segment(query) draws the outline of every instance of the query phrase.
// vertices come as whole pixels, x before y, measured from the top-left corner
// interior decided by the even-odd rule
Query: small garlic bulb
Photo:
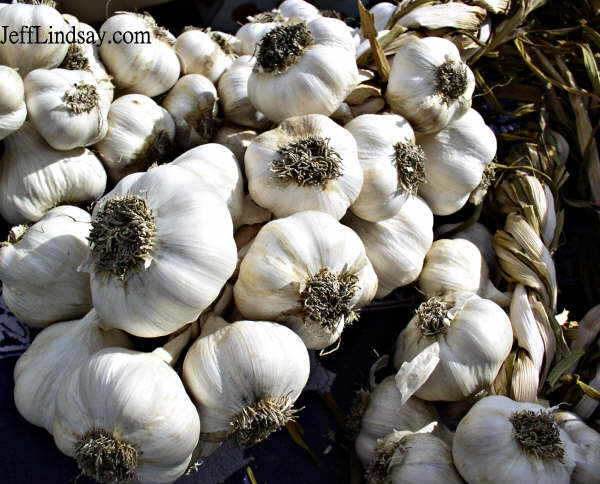
[[[183,75],[192,74],[199,74],[204,76],[214,83],[216,83],[223,73],[227,71],[232,64],[234,57],[224,43],[220,44],[212,38],[210,33],[207,33],[198,28],[192,27],[188,27],[177,38],[175,44],[175,50],[181,63],[181,67]]]
[[[0,141],[12,133],[16,131],[21,127],[27,116],[27,111],[24,96],[24,87],[22,79],[18,72],[7,66],[0,65],[0,84],[3,88],[0,92]]]
[[[8,307],[21,321],[34,327],[43,328],[53,323],[83,316],[92,308],[91,296],[88,275],[77,272],[77,268],[88,255],[89,250],[87,238],[91,227],[89,214],[83,210],[73,206],[61,206],[50,210],[36,223],[30,227],[24,226],[14,227],[10,232],[8,241],[0,244],[0,278],[3,284],[3,297]]]
[[[304,0],[285,0],[278,6],[278,10],[284,17],[295,17],[303,20],[308,21],[320,16],[318,8]]]
[[[558,426],[551,409],[545,409],[540,405],[533,403],[520,403],[503,396],[488,396],[476,403],[459,424],[454,437],[452,450],[455,464],[459,472],[468,484],[519,482],[535,484],[568,484],[575,465],[574,458],[577,450],[567,433]]]

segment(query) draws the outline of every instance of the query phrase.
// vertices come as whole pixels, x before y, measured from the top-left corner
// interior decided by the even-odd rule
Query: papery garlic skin
[[[338,340],[344,326],[356,318],[354,310],[365,305],[373,299],[377,289],[377,278],[360,239],[351,229],[342,225],[331,216],[320,212],[306,211],[281,219],[270,222],[261,229],[240,265],[239,276],[234,288],[236,306],[246,318],[279,322],[293,329],[310,349],[323,349]],[[315,311],[311,305],[310,291],[316,296],[330,299],[326,312]],[[322,285],[336,288],[322,294],[320,289],[314,289]]]
[[[20,414],[32,424],[46,428],[52,434],[55,414],[55,400],[62,381],[79,366],[84,363],[96,352],[104,348],[115,346],[132,349],[132,343],[124,332],[117,330],[104,330],[102,322],[93,308],[86,316],[79,320],[68,321],[57,323],[45,329],[36,336],[32,344],[17,361],[14,371],[15,386],[14,391],[15,404]]]
[[[26,119],[27,111],[24,96],[24,87],[22,79],[18,72],[7,66],[0,65],[0,83],[3,87],[0,93],[0,140],[4,139],[5,137],[18,130]]]
[[[576,451],[575,446],[565,431],[556,426],[555,435],[557,442],[552,447],[557,455],[560,451],[556,448],[562,448],[563,459],[549,457],[541,458],[520,444],[516,437],[515,428],[511,422],[511,417],[516,413],[528,411],[535,415],[545,412],[552,412],[537,404],[515,402],[504,396],[488,396],[476,403],[458,425],[453,442],[453,452],[454,462],[460,474],[469,484],[486,483],[525,482],[535,484],[569,483],[571,474],[575,466],[573,459]],[[531,439],[532,443],[541,445],[541,433],[534,431],[529,433],[530,438],[537,434],[538,439]]]
[[[25,79],[25,98],[30,121],[51,147],[58,150],[66,150],[90,145],[99,141],[105,136],[108,129],[108,112],[111,105],[107,91],[100,88],[95,78],[91,73],[80,70],[75,71],[62,69],[37,69],[30,72]]]
[[[250,194],[257,204],[271,211],[278,217],[284,217],[300,211],[317,210],[328,213],[337,219],[341,218],[358,196],[363,182],[363,175],[358,159],[356,142],[350,132],[339,126],[335,122],[323,115],[307,115],[289,118],[276,128],[257,136],[250,144],[245,154],[245,169]],[[298,163],[299,158],[305,163]]]
[[[25,122],[20,129],[4,139],[4,152],[0,166],[0,214],[8,223],[17,224],[37,221],[49,210],[63,203],[73,204],[97,199],[105,192],[107,176],[102,164],[91,151],[84,148],[78,148],[67,151],[59,151],[50,147],[30,123]]]
[[[99,49],[102,61],[114,78],[115,86],[124,92],[144,94],[150,97],[159,95],[170,89],[176,82],[180,74],[180,63],[174,48],[175,39],[172,34],[165,29],[158,26],[152,17],[148,14],[139,14],[127,12],[120,12],[107,19],[100,28],[100,34],[107,39],[124,39],[125,32],[133,33],[143,40],[131,43],[119,42],[103,42]]]
[[[74,458],[78,458],[78,447],[90,431],[103,431],[106,435],[134,448],[136,452],[136,465],[132,470],[136,478],[145,483],[158,483],[171,482],[185,473],[200,434],[200,421],[197,412],[176,372],[159,357],[151,353],[142,353],[120,348],[107,348],[96,353],[67,377],[61,385],[56,397],[56,413],[53,429],[55,443],[62,452]]]
[[[21,229],[26,232],[18,234],[19,239],[0,244],[0,278],[3,284],[3,297],[9,309],[23,322],[35,327],[42,328],[57,321],[62,321],[83,316],[92,308],[89,280],[88,275],[77,273],[77,267],[88,256],[89,250],[87,239],[91,227],[89,214],[83,210],[73,206],[60,206],[49,211],[36,223],[30,227],[16,227],[13,231]]]
[[[232,64],[233,60],[232,56],[222,50],[220,46],[214,41],[208,33],[196,28],[190,28],[179,35],[175,43],[175,50],[179,59],[181,64],[182,74],[199,74],[204,76],[214,83],[218,81],[222,74],[227,71]]]
[[[425,202],[418,197],[410,196],[396,215],[388,219],[376,223],[364,221],[348,212],[341,222],[349,226],[358,234],[365,246],[367,255],[373,266],[379,281],[376,297],[381,298],[387,296],[395,289],[409,284],[417,279],[422,270],[425,257],[433,242],[433,215]]]
[[[475,85],[473,73],[462,61],[455,45],[448,40],[438,37],[428,37],[421,39],[415,39],[402,45],[395,55],[392,64],[386,94],[386,98],[393,111],[409,120],[414,130],[418,132],[431,133],[438,131],[465,114],[471,106],[471,98]]]

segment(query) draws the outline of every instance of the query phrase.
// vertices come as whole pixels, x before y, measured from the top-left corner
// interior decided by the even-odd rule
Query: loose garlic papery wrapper
[[[213,39],[210,33],[205,32],[198,28],[194,27],[187,27],[177,38],[175,44],[175,50],[180,61],[183,75],[194,74],[199,74],[204,76],[214,83],[218,81],[222,74],[226,72],[230,67],[234,59],[233,53],[222,43],[227,51],[224,51],[221,45]]]
[[[459,424],[454,437],[452,450],[455,464],[459,472],[468,484],[488,483],[493,484],[521,482],[535,484],[568,484],[575,465],[574,458],[578,450],[565,431],[557,425],[552,410],[533,403],[520,403],[503,396],[488,396],[476,403]]]
[[[372,222],[388,219],[398,213],[409,195],[416,195],[419,183],[425,179],[424,166],[424,153],[415,143],[414,133],[410,125],[403,117],[396,115],[365,114],[357,117],[344,126],[354,137],[357,143],[359,161],[363,171],[363,184],[360,194],[351,207],[351,211],[360,218]]]
[[[456,212],[466,204],[472,191],[481,183],[486,169],[492,161],[496,153],[497,143],[495,135],[476,110],[470,109],[467,113],[436,134],[422,135],[417,134],[417,142],[424,151],[425,179],[419,186],[419,195],[425,199],[435,215],[448,215]]]
[[[25,78],[25,98],[30,121],[51,147],[58,150],[67,150],[93,144],[104,138],[108,129],[108,114],[111,103],[107,91],[101,89],[91,73],[81,70],[70,70],[58,69],[37,69],[30,72]]]
[[[318,210],[329,214],[339,220],[359,195],[363,181],[362,170],[358,160],[356,141],[350,132],[346,130],[324,115],[307,115],[289,118],[274,129],[258,135],[250,144],[245,154],[245,169],[250,194],[257,204],[273,212],[276,217],[285,217],[294,213],[307,210]]]
[[[89,237],[92,254],[80,269],[90,272],[93,304],[101,318],[111,327],[119,328],[137,336],[152,337],[168,335],[199,316],[214,300],[236,267],[237,255],[231,218],[225,202],[210,186],[203,183],[183,168],[166,164],[146,172],[128,176],[95,205],[92,217],[92,229]]]
[[[129,174],[145,170],[154,163],[160,164],[171,161],[170,157],[175,137],[176,128],[173,119],[167,110],[148,97],[140,94],[130,94],[119,97],[111,104],[108,116],[108,128],[107,135],[99,142],[95,146],[96,151],[108,170],[110,178],[117,181]]]
[[[433,297],[420,305],[415,315],[398,337],[394,358],[394,366],[399,370],[396,376],[396,383],[404,401],[414,395],[425,400],[438,401],[460,401],[490,387],[493,383],[504,361],[511,351],[513,340],[513,334],[510,319],[496,303],[473,294],[463,293],[443,298]]]
[[[437,37],[428,37],[421,39],[415,39],[402,45],[396,53],[392,62],[386,94],[386,98],[393,111],[409,120],[414,130],[418,132],[431,133],[438,131],[465,114],[471,106],[471,98],[475,85],[474,75],[467,65],[462,62],[457,48],[451,41]]]
[[[18,130],[26,119],[27,113],[26,105],[24,99],[24,87],[22,79],[18,72],[7,66],[0,65],[0,84],[3,88],[0,92],[0,140],[4,139],[5,137]]]
[[[111,40],[117,32],[117,38],[122,38],[125,32],[134,32],[136,36],[140,36],[144,41],[131,43],[103,42],[100,48],[100,53],[102,61],[114,78],[114,82],[117,88],[124,92],[143,94],[150,97],[157,96],[169,90],[176,82],[180,74],[180,63],[174,48],[175,38],[166,29],[159,27],[149,14],[141,14],[126,12],[122,12],[112,16],[104,22],[100,28],[100,34]]]
[[[202,424],[201,441],[217,443],[233,437],[239,445],[251,445],[259,442],[294,418],[295,412],[293,405],[307,382],[310,370],[308,351],[296,333],[281,325],[263,321],[238,321],[197,339],[186,355],[183,365],[183,379],[197,406]]]
[[[253,72],[248,81],[248,96],[252,104],[274,122],[280,123],[289,117],[310,114],[318,114],[329,115],[335,112],[359,82],[354,43],[347,26],[340,20],[329,18],[318,17],[310,21],[278,26],[271,30],[261,39],[256,56],[257,60]]]
[[[367,222],[355,216],[351,213],[347,213],[341,222],[351,228],[358,234],[365,246],[366,253],[373,266],[378,278],[378,286],[376,298],[383,298],[389,294],[395,289],[409,284],[417,279],[422,270],[425,257],[433,242],[433,215],[425,202],[418,197],[409,196],[397,214],[390,218],[377,222]]]
[[[175,137],[176,145],[180,148],[186,150],[211,141],[215,135],[219,122],[217,118],[218,108],[216,88],[209,79],[199,74],[190,74],[181,77],[168,93],[162,102],[162,106],[170,113],[175,123],[176,132]]]
[[[355,311],[372,300],[377,290],[377,278],[360,239],[350,228],[344,226],[332,217],[322,212],[306,211],[281,219],[270,222],[261,229],[240,265],[239,276],[234,288],[235,305],[246,318],[279,322],[293,329],[302,339],[309,349],[323,349],[337,341],[344,327],[357,318]]]
[[[63,60],[66,55],[69,44],[65,42],[54,42],[61,35],[66,35],[69,30],[69,26],[58,11],[53,7],[36,2],[38,4],[11,3],[0,10],[0,25],[7,27],[9,33],[13,31],[28,32],[34,25],[38,33],[39,42],[32,48],[30,42],[6,42],[0,45],[0,64],[8,66],[18,71],[23,78],[32,70],[38,68],[50,68],[57,67]]]
[[[78,148],[67,151],[59,151],[51,148],[29,122],[25,122],[20,129],[4,139],[4,150],[0,165],[0,213],[5,220],[13,225],[37,221],[49,210],[63,203],[74,204],[98,199],[105,191],[107,179],[106,173],[102,164],[91,151],[84,148]]]
[[[3,285],[3,298],[10,310],[23,322],[33,327],[42,328],[52,323],[80,317],[86,314],[92,307],[89,279],[89,275],[77,273],[77,268],[89,254],[89,250],[87,238],[91,227],[91,217],[86,211],[73,206],[61,206],[50,210],[36,223],[30,227],[22,225],[13,228],[10,232],[7,242],[0,243],[0,279]]]
[[[52,434],[55,414],[55,400],[62,381],[79,366],[83,364],[95,353],[104,348],[115,346],[126,348],[134,347],[125,332],[118,330],[104,330],[102,322],[93,308],[86,316],[79,320],[67,321],[57,323],[45,329],[36,336],[32,344],[18,360],[14,370],[14,378],[15,382],[14,395],[15,404],[19,412],[26,420],[35,425],[46,428]]]
[[[449,293],[464,292],[473,292],[482,297],[487,298],[504,307],[510,304],[510,296],[499,291],[493,284],[489,278],[489,269],[478,248],[470,241],[463,239],[441,239],[433,242],[431,248],[425,257],[424,265],[418,280],[418,285],[421,291],[428,297],[437,296]]]

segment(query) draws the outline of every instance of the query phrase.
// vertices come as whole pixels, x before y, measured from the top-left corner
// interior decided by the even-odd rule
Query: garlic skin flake
[[[289,118],[276,128],[259,135],[251,142],[245,153],[245,169],[250,194],[257,204],[271,211],[278,217],[285,217],[297,212],[308,210],[318,210],[329,214],[339,220],[358,196],[363,182],[362,170],[358,159],[356,142],[351,133],[340,126],[326,116],[314,114]]]
[[[62,381],[79,366],[84,363],[96,352],[104,348],[115,346],[130,348],[134,347],[125,332],[117,330],[104,330],[102,321],[98,316],[95,310],[91,310],[83,319],[57,323],[45,329],[36,336],[32,344],[18,360],[15,366],[14,373],[15,386],[14,391],[15,404],[20,414],[32,424],[46,428],[52,434],[55,414],[55,400]]]
[[[159,483],[172,482],[185,473],[199,438],[200,422],[196,409],[186,392],[180,377],[161,357],[161,352],[143,353],[121,348],[106,348],[96,353],[63,381],[57,394],[53,433],[56,445],[63,453],[76,459],[83,473],[102,482],[122,482],[137,479],[144,483]]]
[[[451,41],[438,37],[428,37],[421,39],[414,39],[402,45],[396,53],[392,62],[386,95],[393,112],[405,117],[411,124],[415,131],[425,133],[433,133],[442,129],[452,121],[464,115],[471,106],[471,98],[475,85],[473,73],[467,65],[462,62],[458,49]]]
[[[575,465],[574,458],[577,452],[576,446],[565,432],[556,423],[551,409],[547,410],[535,403],[519,403],[503,396],[488,396],[476,403],[459,424],[454,437],[452,450],[455,464],[462,477],[470,484],[488,483],[525,482],[533,484],[568,484]]]
[[[89,214],[83,210],[73,206],[60,206],[49,211],[36,223],[30,227],[20,226],[12,228],[8,242],[0,243],[0,278],[3,284],[3,297],[10,310],[23,322],[37,328],[43,328],[54,322],[80,317],[86,314],[92,307],[89,279],[88,275],[77,273],[77,267],[90,254],[87,239],[91,226]]]
[[[261,229],[240,265],[239,276],[234,288],[236,306],[246,318],[279,322],[293,329],[302,339],[309,349],[323,349],[338,340],[345,325],[356,319],[355,310],[369,303],[377,291],[377,278],[360,239],[350,228],[344,226],[329,215],[320,212],[306,211],[281,219],[270,222]]]
[[[0,84],[3,88],[0,92],[0,141],[12,133],[16,131],[21,127],[27,116],[27,111],[24,96],[24,86],[21,76],[13,69],[7,66],[0,65]]]

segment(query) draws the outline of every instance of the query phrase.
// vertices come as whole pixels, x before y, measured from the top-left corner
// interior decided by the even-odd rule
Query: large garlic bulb
[[[319,210],[327,213],[339,220],[359,195],[363,180],[362,170],[358,160],[356,142],[350,132],[339,126],[335,122],[323,115],[305,115],[287,119],[276,128],[261,134],[252,141],[245,154],[245,169],[250,194],[257,204],[271,211],[278,217],[284,217],[300,211],[309,210]]]
[[[557,425],[552,411],[534,403],[520,403],[503,396],[488,396],[476,403],[458,425],[453,442],[453,452],[454,462],[459,472],[468,484],[520,482],[535,484],[568,484],[575,465],[573,458],[576,451],[575,446],[565,431]]]
[[[100,197],[105,191],[107,179],[106,173],[101,163],[92,152],[84,148],[78,148],[67,151],[59,151],[50,147],[30,123],[25,122],[20,129],[4,139],[4,151],[0,165],[0,213],[5,220],[12,224],[17,224],[37,221],[50,209],[64,203],[75,203],[94,200]]]
[[[5,137],[18,130],[26,119],[27,113],[26,105],[24,99],[24,86],[21,76],[13,69],[7,66],[0,66],[0,84],[3,88],[0,92],[0,140],[4,139]]]
[[[199,74],[204,76],[214,83],[216,83],[223,73],[226,72],[233,62],[232,52],[227,52],[207,33],[198,28],[191,27],[186,29],[177,38],[175,44],[175,50],[181,63],[181,67],[183,75],[192,74]]]
[[[51,69],[37,69],[30,72],[25,79],[25,98],[30,121],[50,146],[58,150],[67,150],[93,144],[101,140],[106,134],[108,127],[108,114],[110,103],[108,92],[100,88],[95,78],[91,73],[81,70]]]
[[[45,329],[36,336],[32,344],[16,363],[14,371],[15,386],[14,391],[14,398],[17,409],[22,416],[32,424],[46,428],[52,434],[55,412],[55,400],[62,381],[79,366],[84,363],[97,351],[112,346],[131,348],[132,344],[126,334],[118,330],[103,330],[103,323],[93,308],[87,315],[80,320],[68,321],[57,323]]]
[[[50,210],[36,223],[30,227],[19,226],[12,229],[7,242],[0,244],[0,278],[3,284],[3,297],[10,310],[22,321],[34,327],[44,327],[57,321],[63,321],[85,315],[92,307],[88,274],[77,273],[77,268],[89,254],[87,238],[91,227],[89,214],[83,210],[73,206],[61,206]]]
[[[421,39],[413,39],[401,46],[394,56],[386,93],[386,98],[393,111],[409,120],[415,131],[429,133],[438,131],[448,125],[451,121],[459,118],[466,113],[471,106],[471,98],[475,85],[473,74],[467,65],[462,62],[458,49],[451,41],[440,37],[429,37]]]
[[[56,444],[61,451],[76,460],[83,474],[102,482],[123,482],[135,479],[145,483],[159,483],[172,482],[185,473],[199,438],[200,422],[196,408],[188,396],[180,378],[165,360],[162,348],[148,354],[120,348],[106,348],[96,353],[64,379],[57,393],[53,433]]]
[[[443,298],[433,297],[420,305],[415,315],[398,337],[394,358],[394,366],[399,369],[396,382],[404,400],[413,395],[426,400],[439,401],[460,401],[490,387],[512,347],[513,335],[510,319],[496,303],[473,294],[463,293]]]
[[[111,326],[122,329],[137,336],[150,337],[167,335],[197,318],[217,296],[235,268],[237,260],[231,217],[225,203],[214,190],[180,166],[160,166],[142,174],[134,174],[127,177],[95,205],[92,217],[92,229],[89,236],[91,248],[90,258],[83,268],[90,272],[93,303],[101,318]]]
[[[323,114],[328,116],[337,110],[345,99],[359,82],[355,56],[354,42],[345,23],[339,20],[330,18],[317,17],[310,21],[278,26],[268,32],[261,40],[256,54],[257,60],[254,70],[248,81],[248,96],[253,105],[270,119],[278,123],[289,117],[308,114]]]
[[[201,439],[210,442],[221,442],[233,436],[238,444],[249,445],[259,442],[286,424],[296,412],[293,405],[307,382],[310,369],[308,353],[300,338],[286,327],[274,323],[262,321],[238,321],[199,338],[188,351],[183,364],[183,378],[197,406],[202,424]]]
[[[376,297],[381,298],[386,296],[395,289],[406,285],[416,280],[421,272],[426,254],[430,250],[433,240],[433,215],[425,202],[418,197],[410,196],[395,216],[379,222],[368,222],[348,212],[341,222],[351,228],[358,234],[365,246],[367,255],[373,266],[379,281]]]
[[[365,305],[373,299],[377,288],[377,278],[360,239],[353,231],[325,213],[306,211],[281,219],[270,222],[261,229],[240,265],[239,276],[234,288],[236,306],[246,318],[280,322],[288,326],[300,335],[309,349],[322,349],[337,341],[344,327],[357,318],[355,310]]]

